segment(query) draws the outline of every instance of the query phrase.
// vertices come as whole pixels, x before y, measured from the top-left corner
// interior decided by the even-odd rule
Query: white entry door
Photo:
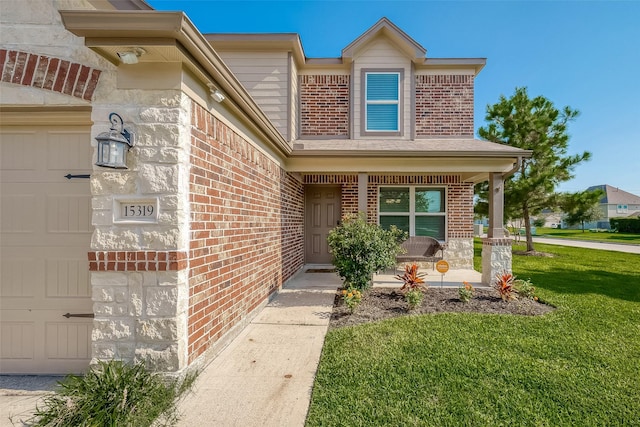
[[[89,179],[78,175],[90,174],[92,157],[90,131],[87,126],[2,126],[0,130],[0,295],[0,373],[25,373],[34,374],[57,373],[78,373],[86,370],[91,356],[92,304],[87,256],[92,230]],[[77,175],[69,179],[64,176],[68,174]]]

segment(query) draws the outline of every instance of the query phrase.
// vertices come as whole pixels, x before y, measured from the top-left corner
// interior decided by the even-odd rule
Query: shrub
[[[403,285],[400,290],[404,293],[404,296],[410,311],[421,304],[424,296],[423,292],[425,288],[425,281],[423,280],[424,274],[418,273],[419,266],[415,263],[410,265],[406,264],[404,274],[395,276],[396,279],[403,281]]]
[[[345,304],[349,309],[351,313],[353,313],[362,300],[362,296],[361,292],[357,289],[353,288],[343,289],[342,294],[343,300]]]
[[[508,301],[513,299],[517,299],[515,291],[514,293],[513,282],[515,278],[512,274],[508,273],[505,273],[496,275],[496,280],[494,283],[494,287],[498,292],[500,296],[503,301]]]
[[[463,284],[464,286],[459,288],[458,291],[459,295],[459,299],[463,302],[466,303],[472,299],[474,294],[475,288],[474,290],[473,285],[465,281]]]
[[[545,218],[538,218],[534,220],[533,223],[534,226],[540,228],[544,227],[546,222]]]
[[[339,275],[344,281],[347,288],[351,287],[361,291],[369,287],[374,273],[391,267],[395,265],[395,258],[401,251],[400,243],[406,238],[406,233],[394,227],[386,231],[376,224],[367,223],[362,215],[350,215],[344,217],[342,223],[329,232],[328,239],[328,244],[334,258],[333,262]]]
[[[528,299],[539,300],[535,294],[535,288],[529,279],[525,280],[521,279],[514,280],[514,285],[518,295]]]
[[[634,233],[640,233],[640,218],[612,218],[609,220],[611,229],[614,229],[619,232]]]
[[[39,426],[136,426],[171,425],[178,421],[179,415],[176,408],[178,400],[193,384],[197,374],[187,375],[183,380],[165,379],[158,374],[149,372],[145,369],[143,364],[126,364],[120,361],[100,362],[83,376],[70,375],[58,383],[58,388],[55,393],[44,398],[44,407],[37,408],[30,425]]]

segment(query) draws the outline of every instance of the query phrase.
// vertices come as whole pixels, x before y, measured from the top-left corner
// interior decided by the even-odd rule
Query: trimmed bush
[[[361,291],[369,287],[374,273],[394,266],[396,262],[395,258],[402,250],[400,245],[406,238],[406,233],[392,226],[390,230],[386,230],[375,224],[367,223],[363,216],[350,215],[344,217],[342,223],[329,232],[328,243],[334,258],[333,262],[338,273],[345,283],[345,288],[354,288]]]

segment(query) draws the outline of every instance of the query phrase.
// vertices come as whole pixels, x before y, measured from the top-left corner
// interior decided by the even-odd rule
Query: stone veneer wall
[[[300,133],[302,137],[347,137],[349,133],[350,75],[301,75],[299,79],[300,113]]]
[[[512,273],[512,240],[509,238],[484,238],[482,242],[482,283],[486,285],[490,285],[498,274],[508,273]]]
[[[191,171],[189,179],[189,200],[191,215],[189,258],[188,351],[190,364],[203,354],[235,326],[239,325],[289,278],[303,266],[304,258],[303,230],[304,207],[303,183],[285,171],[273,160],[196,103],[192,103],[191,123]]]
[[[178,90],[118,90],[104,92],[93,104],[92,142],[95,146],[95,135],[109,129],[108,115],[112,110],[121,115],[127,128],[136,134],[136,146],[129,151],[127,171],[95,167],[90,180],[93,211],[92,222],[95,227],[89,255],[95,318],[92,337],[93,359],[119,359],[129,361],[144,361],[151,369],[167,372],[182,370],[187,365],[188,239],[189,207],[186,201],[189,175],[189,126],[191,106],[189,98]],[[114,197],[157,198],[159,202],[158,222],[154,224],[113,224]],[[101,83],[105,81],[115,88],[115,73],[105,70]]]
[[[474,77],[470,75],[417,75],[415,85],[415,114],[416,120],[415,129],[417,137],[440,136],[474,136]]]

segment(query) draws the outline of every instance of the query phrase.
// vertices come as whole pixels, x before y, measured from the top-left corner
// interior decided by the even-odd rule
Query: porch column
[[[491,285],[497,275],[506,272],[511,274],[512,268],[512,263],[511,238],[505,237],[504,228],[504,179],[502,173],[491,173],[489,179],[489,226],[487,238],[483,238],[482,255],[482,283],[485,285]]]
[[[367,193],[368,181],[368,173],[358,173],[358,212],[364,212],[366,217],[368,214],[368,197]]]

